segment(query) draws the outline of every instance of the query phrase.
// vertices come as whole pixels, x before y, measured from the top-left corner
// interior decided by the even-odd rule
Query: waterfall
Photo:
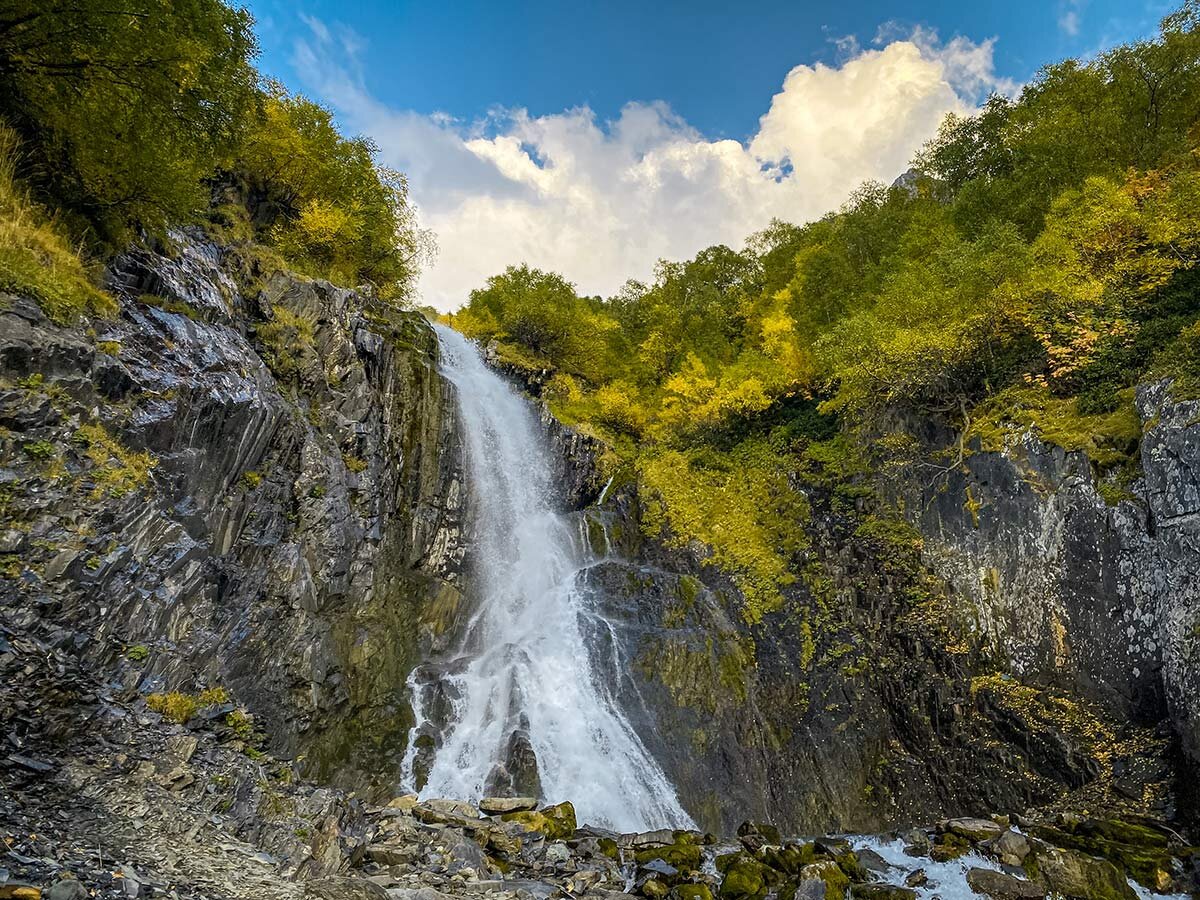
[[[503,784],[510,790],[533,787],[546,801],[572,800],[581,822],[627,831],[693,826],[672,786],[615,701],[615,689],[599,677],[588,635],[607,628],[580,576],[591,559],[569,518],[554,511],[552,469],[532,404],[483,363],[474,345],[452,330],[439,326],[443,375],[456,387],[477,534],[471,583],[479,602],[449,661],[413,673],[409,680],[416,720],[403,766],[402,783],[426,796],[474,800]],[[421,736],[431,757],[423,785],[418,774]],[[513,759],[528,761],[531,752],[536,774],[513,772]]]

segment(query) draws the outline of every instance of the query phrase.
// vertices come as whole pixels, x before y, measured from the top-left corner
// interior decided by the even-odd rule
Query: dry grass
[[[0,124],[0,291],[33,297],[47,316],[57,324],[68,324],[86,314],[111,315],[118,308],[114,299],[96,287],[82,258],[56,223],[35,204],[14,176],[19,143],[13,130]]]

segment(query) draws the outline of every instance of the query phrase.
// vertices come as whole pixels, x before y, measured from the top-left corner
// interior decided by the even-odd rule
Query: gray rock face
[[[411,720],[403,688],[406,673],[454,622],[464,553],[461,463],[452,398],[436,370],[437,340],[422,316],[386,309],[369,296],[300,278],[272,274],[253,295],[238,291],[225,252],[194,235],[177,233],[170,253],[139,250],[115,262],[109,281],[122,302],[118,318],[94,322],[95,332],[54,326],[27,300],[11,297],[0,316],[0,423],[21,435],[0,448],[0,478],[6,483],[5,529],[38,541],[17,559],[25,577],[0,582],[0,612],[25,618],[41,614],[76,633],[90,659],[119,663],[125,685],[147,691],[225,687],[248,708],[276,755],[306,758],[307,772],[362,786],[391,779]],[[38,441],[40,458],[20,450]]]
[[[972,631],[1019,676],[1045,684],[1065,686],[1133,721],[1153,722],[1169,714],[1192,761],[1200,762],[1200,515],[1200,401],[1174,402],[1167,382],[1141,386],[1136,407],[1143,424],[1140,477],[1131,485],[1128,498],[1110,507],[1098,491],[1086,456],[1045,444],[1029,433],[1013,435],[1003,452],[973,452],[943,482],[901,490],[913,520],[925,537],[925,561],[968,601]]]

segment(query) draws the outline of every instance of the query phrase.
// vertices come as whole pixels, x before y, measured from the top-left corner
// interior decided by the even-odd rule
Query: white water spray
[[[457,389],[478,538],[473,583],[481,593],[477,611],[465,629],[457,660],[439,669],[436,691],[450,700],[448,714],[421,794],[475,800],[486,791],[493,768],[503,764],[514,730],[525,729],[536,760],[542,795],[547,801],[572,800],[580,821],[627,831],[693,826],[670,783],[597,673],[586,637],[589,625],[608,628],[579,577],[589,561],[586,543],[575,540],[568,520],[553,510],[551,469],[531,404],[482,362],[474,346],[456,332],[439,326],[443,374]],[[428,727],[426,687],[414,675],[410,682],[417,721],[412,737]],[[402,778],[410,788],[415,784],[415,740],[411,740]]]

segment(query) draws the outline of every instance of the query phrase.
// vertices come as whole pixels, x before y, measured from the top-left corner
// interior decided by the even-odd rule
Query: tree
[[[250,62],[257,52],[250,14],[213,0],[12,0],[0,15],[0,114],[21,134],[28,161],[24,174],[41,192],[103,239],[120,244],[135,222],[153,227],[194,217],[208,200],[203,183],[237,144],[256,95],[257,75]]]

